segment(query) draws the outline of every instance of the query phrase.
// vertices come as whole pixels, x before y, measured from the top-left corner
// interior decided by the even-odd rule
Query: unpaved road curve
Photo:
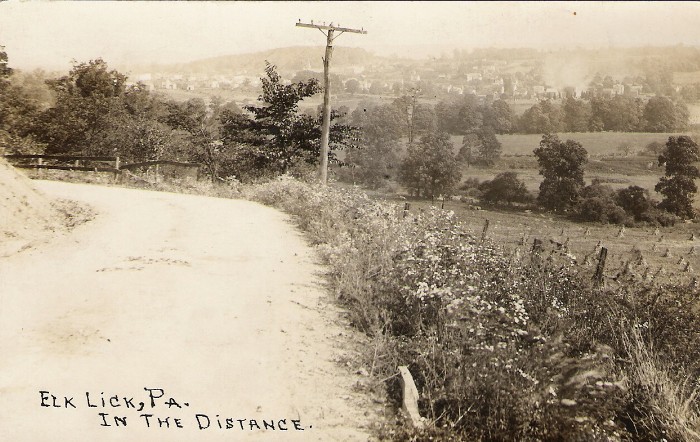
[[[349,344],[348,329],[338,325],[339,312],[326,302],[312,252],[284,214],[253,202],[53,182],[36,182],[45,194],[87,203],[97,211],[96,219],[67,234],[0,261],[0,441],[109,441],[368,440],[365,399],[352,391],[353,373],[332,360],[343,356],[343,346]],[[152,409],[146,388],[163,388],[164,394]],[[263,420],[276,422],[276,430],[258,431],[249,419],[264,427]],[[208,415],[210,427],[200,430],[195,415]],[[155,418],[169,416],[170,428],[160,428]],[[114,416],[126,416],[127,426],[115,426]],[[299,420],[303,431],[295,430],[291,419]],[[152,414],[149,428],[142,414]],[[111,427],[102,426],[102,411]],[[163,403],[171,396],[178,405]],[[49,391],[45,395],[44,408],[40,391]],[[183,428],[176,428],[175,417]],[[73,398],[67,405],[64,396]],[[219,429],[217,414],[224,429]]]

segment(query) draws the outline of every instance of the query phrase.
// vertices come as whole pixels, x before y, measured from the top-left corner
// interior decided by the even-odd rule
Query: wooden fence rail
[[[74,171],[97,172],[111,172],[119,175],[124,169],[130,171],[143,168],[149,169],[150,167],[155,166],[156,176],[158,175],[159,166],[170,166],[178,169],[181,171],[187,170],[194,171],[194,175],[199,179],[199,172],[201,165],[197,163],[188,163],[169,160],[156,160],[140,162],[128,164],[121,164],[119,156],[91,156],[69,155],[49,155],[27,154],[7,154],[3,157],[10,161],[14,167],[28,169],[41,169]],[[100,163],[93,165],[88,165],[85,163]],[[45,164],[45,160],[50,163],[52,164]],[[105,164],[109,162],[109,166]],[[190,171],[189,175],[193,175]]]
[[[7,154],[3,156],[8,159],[49,159],[63,161],[91,161],[114,162],[116,161],[118,157],[112,156],[89,156],[67,155],[45,155],[23,154]]]

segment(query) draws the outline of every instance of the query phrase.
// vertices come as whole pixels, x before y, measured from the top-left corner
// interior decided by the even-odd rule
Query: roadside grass
[[[422,395],[418,406],[429,424],[423,431],[401,426],[380,428],[379,438],[408,440],[657,440],[658,435],[668,435],[667,440],[696,440],[698,429],[697,373],[700,368],[700,316],[697,311],[698,288],[649,282],[624,274],[606,288],[598,288],[591,283],[590,272],[566,253],[517,253],[490,240],[484,240],[454,214],[430,206],[413,212],[404,219],[399,205],[372,199],[354,189],[318,188],[286,178],[244,189],[245,196],[289,212],[317,243],[331,270],[329,277],[337,295],[350,311],[353,323],[373,340],[365,355],[373,376],[385,380],[388,393],[396,392],[396,366],[408,365]]]

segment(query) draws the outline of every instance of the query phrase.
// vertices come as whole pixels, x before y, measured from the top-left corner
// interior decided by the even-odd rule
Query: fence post
[[[490,222],[489,219],[486,219],[485,222],[482,232],[481,239],[482,243],[485,240],[488,230]]]
[[[410,203],[406,202],[404,205],[403,214],[403,218],[406,218],[408,215],[410,207]]]
[[[398,369],[400,376],[400,381],[402,389],[402,408],[414,427],[419,428],[424,427],[424,422],[420,415],[418,407],[418,401],[419,397],[417,388],[410,372],[406,366],[399,366]]]
[[[120,169],[120,157],[118,156],[115,157],[114,168],[115,168],[114,177],[115,182],[118,182],[121,174]]]
[[[604,273],[605,264],[608,250],[604,247],[601,247],[601,250],[599,256],[598,262],[595,273],[593,278],[596,285],[600,285],[603,283]]]

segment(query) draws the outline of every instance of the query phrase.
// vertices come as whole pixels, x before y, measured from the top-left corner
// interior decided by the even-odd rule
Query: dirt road
[[[0,440],[27,441],[290,440],[368,440],[367,426],[374,416],[365,416],[369,400],[352,390],[359,377],[337,363],[353,340],[352,332],[340,324],[339,312],[326,302],[313,253],[285,215],[252,202],[53,182],[37,182],[38,188],[48,195],[88,203],[98,213],[94,220],[49,242],[0,261]]]

